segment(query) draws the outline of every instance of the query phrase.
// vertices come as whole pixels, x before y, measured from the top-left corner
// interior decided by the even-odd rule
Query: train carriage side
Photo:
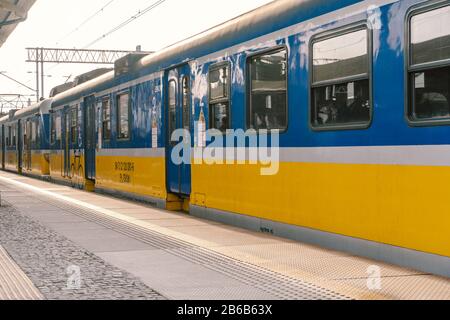
[[[138,77],[130,73],[120,74],[111,72],[55,96],[52,108],[52,131],[51,175],[52,179],[82,188],[91,189],[95,185],[96,190],[147,201],[162,207],[166,205],[164,148],[162,147],[161,130],[162,115],[161,104],[161,84],[160,73]],[[152,126],[154,134],[152,139]]]
[[[59,110],[55,110],[52,106],[50,113],[50,119],[49,123],[50,128],[49,135],[49,170],[50,178],[55,181],[59,181],[59,177],[61,176],[61,169],[62,171],[61,160],[60,148],[61,138],[61,115]]]
[[[161,72],[138,76],[132,73],[121,75],[116,68],[114,81],[110,87],[95,94],[97,105],[98,119],[96,163],[95,172],[96,190],[102,191],[149,202],[157,206],[165,208],[167,203],[165,157],[162,125],[163,121],[162,100],[162,76]]]
[[[85,165],[84,116],[85,102],[81,98],[71,96],[67,99],[61,99],[62,96],[70,94],[70,90],[67,92],[59,94],[53,97],[53,101],[50,113],[49,127],[50,163],[50,176],[52,180],[81,189],[90,188],[91,184],[87,180],[85,176]]]
[[[50,177],[55,181],[78,188],[93,191],[95,183],[95,172],[90,168],[95,167],[95,151],[97,147],[95,134],[98,127],[94,119],[97,119],[96,110],[95,92],[111,80],[108,74],[109,69],[97,69],[77,77],[74,84],[67,86],[60,86],[54,89],[55,93],[53,99],[49,124],[50,130]]]
[[[13,119],[19,128],[17,147],[17,159],[21,159],[17,165],[19,173],[41,177],[45,177],[49,175],[49,146],[48,142],[49,114],[51,100],[47,99],[34,105],[16,112]]]
[[[230,135],[226,129],[253,130],[246,138],[247,154],[252,152],[248,141],[256,139],[259,148],[263,145],[264,132],[279,132],[279,156],[269,163],[263,158],[256,166],[251,162],[230,164],[203,146],[217,144],[217,139],[201,141],[206,135],[197,136],[196,148],[206,152],[199,163],[193,162],[190,202],[191,214],[226,222],[424,270],[448,276],[450,256],[450,203],[446,200],[449,186],[448,171],[449,119],[449,56],[445,45],[448,41],[449,1],[355,1],[347,4],[336,1],[299,2],[279,1],[240,19],[232,28],[220,27],[142,60],[143,69],[175,64],[165,73],[167,125],[180,126],[177,113],[169,114],[180,105],[176,82],[171,85],[171,70],[181,68],[183,61],[190,61],[193,88],[192,93],[195,126],[214,129],[217,137]],[[273,31],[253,36],[266,28],[270,13],[274,16]],[[289,26],[277,29],[281,21],[297,21]],[[167,126],[167,138],[173,131]],[[429,28],[420,28],[420,24],[427,24]]]
[[[4,147],[5,153],[4,157],[5,159],[4,164],[5,170],[13,172],[20,173],[19,168],[19,136],[20,134],[19,121],[14,118],[15,110],[10,111],[8,122],[5,123],[5,149]]]
[[[57,97],[55,97],[51,112],[49,124],[50,132],[49,142],[50,148],[50,177],[54,180],[75,187],[84,188],[85,184],[83,164],[84,159],[83,142],[82,138],[83,130],[81,129],[83,124],[82,119],[82,113],[83,107],[81,101],[75,101],[59,106],[57,104]]]
[[[153,202],[157,205],[175,208],[188,205],[191,214],[415,268],[449,276],[450,248],[450,203],[447,199],[449,184],[450,97],[448,27],[450,1],[391,0],[341,1],[294,1],[282,0],[267,5],[250,13],[138,61],[133,72],[121,74],[112,72],[56,96],[52,109],[50,173],[56,179],[72,183],[77,174],[83,187],[95,182],[96,189]],[[236,139],[232,130],[246,131],[241,152],[223,153],[205,147],[225,147],[220,137]],[[258,153],[256,164],[248,158],[256,148],[266,146],[274,148],[272,155]],[[267,131],[279,138],[266,143]],[[186,146],[191,162],[185,166]],[[212,137],[204,133],[205,129],[214,129]],[[79,159],[82,169],[75,164],[78,149]],[[179,140],[185,140],[184,148],[180,148]],[[70,139],[78,136],[78,140],[74,145]]]

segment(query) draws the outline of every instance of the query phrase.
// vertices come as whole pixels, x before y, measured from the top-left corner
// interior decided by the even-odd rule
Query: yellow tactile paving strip
[[[68,201],[81,207],[92,209],[103,214],[182,240],[197,246],[204,247],[229,257],[323,287],[357,299],[439,299],[450,300],[450,279],[437,277],[379,262],[352,256],[341,252],[332,251],[296,242],[240,229],[191,217],[185,214],[169,212],[149,207],[142,204],[62,187],[58,188],[46,182],[22,178],[18,181],[17,176],[0,172],[0,177],[38,188],[48,196],[54,196],[63,201]],[[374,266],[379,269],[381,277],[376,288],[369,289],[368,285],[373,283],[368,270]]]
[[[4,249],[1,245],[0,247],[0,300],[41,300],[44,298],[31,281],[17,265]]]

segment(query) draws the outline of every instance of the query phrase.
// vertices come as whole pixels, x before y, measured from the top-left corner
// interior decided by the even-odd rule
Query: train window
[[[168,103],[169,101],[168,108],[169,117],[168,121],[169,129],[170,137],[169,135],[169,140],[171,140],[172,133],[177,129],[176,122],[176,89],[177,85],[175,80],[171,80],[170,82],[169,80],[169,86]]]
[[[28,135],[32,132],[28,132],[27,125],[27,124],[29,121],[29,120],[27,121],[22,121],[21,124],[21,132],[23,136],[22,135],[22,140],[21,140],[24,145],[26,145],[31,141],[32,136],[31,135],[29,136]],[[28,137],[31,139],[29,140],[28,141]]]
[[[9,146],[7,147],[11,146],[11,127],[9,126],[7,126],[6,129],[7,130],[6,135],[6,146]]]
[[[56,137],[56,141],[61,141],[62,131],[61,115],[57,115],[56,118],[55,125]]]
[[[70,132],[71,142],[72,144],[76,144],[77,140],[77,134],[78,122],[78,106],[76,106],[71,109]]]
[[[15,147],[16,145],[16,127],[14,124],[12,127],[12,146]]]
[[[35,121],[31,121],[30,139],[32,144],[34,145],[36,142],[36,134],[37,132],[36,127],[36,123]]]
[[[370,60],[370,48],[369,33],[367,28],[351,29],[345,33],[314,40],[312,44],[312,60],[311,121],[313,128],[324,130],[330,129],[367,127],[371,120]]]
[[[130,113],[130,106],[129,93],[124,93],[117,96],[117,111],[118,135],[118,139],[130,139],[130,123],[129,119]]]
[[[409,62],[408,66],[409,98],[409,107],[408,113],[410,121],[420,121],[435,120],[448,122],[450,119],[450,5],[426,11],[422,10],[411,16],[409,29],[410,33]]]
[[[189,130],[190,130],[190,114],[191,110],[190,97],[190,87],[189,78],[188,76],[184,76],[182,81],[183,91],[183,128]]]
[[[225,131],[230,128],[230,109],[229,90],[230,86],[229,79],[229,63],[212,66],[209,71],[209,106],[210,128],[219,129],[217,130]]]
[[[34,138],[35,146],[36,148],[40,148],[40,120],[39,118],[34,121],[35,129],[35,134]]]
[[[106,98],[102,100],[102,134],[103,140],[110,140],[111,136],[111,106],[110,99]]]
[[[275,130],[273,129],[283,130],[287,129],[287,53],[286,49],[282,49],[249,58],[248,63],[248,68],[250,76],[250,82],[249,105],[247,109],[247,127],[258,130],[262,129]]]
[[[56,114],[52,113],[50,119],[50,143],[53,144],[56,142]]]

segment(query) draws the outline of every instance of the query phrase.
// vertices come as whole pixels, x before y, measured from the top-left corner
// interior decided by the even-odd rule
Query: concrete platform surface
[[[20,213],[42,224],[112,265],[133,275],[149,287],[169,299],[345,299],[450,299],[450,280],[395,266],[266,235],[191,217],[187,214],[160,210],[143,204],[82,191],[8,173],[0,172],[0,189],[2,200]]]
[[[2,246],[0,246],[0,300],[41,300],[44,298],[32,282],[8,254]]]

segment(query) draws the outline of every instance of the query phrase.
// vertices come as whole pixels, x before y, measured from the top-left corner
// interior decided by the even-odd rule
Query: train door
[[[96,100],[94,96],[89,96],[84,99],[84,132],[85,160],[85,178],[89,180],[94,181],[96,177],[96,115]]]
[[[189,196],[191,192],[191,168],[190,164],[184,161],[180,164],[180,159],[175,159],[171,156],[174,149],[181,141],[181,136],[179,141],[171,141],[172,134],[179,129],[184,129],[191,134],[191,83],[190,68],[187,64],[168,71],[166,80],[167,82],[166,108],[167,112],[167,147],[166,149],[168,189],[169,193],[173,193],[183,196]],[[178,147],[176,155],[182,158],[190,158],[190,154],[185,156],[184,150],[190,150],[192,144],[192,140],[188,134],[184,139],[190,144],[178,154]]]
[[[62,162],[63,160],[63,177],[70,177],[71,174],[70,169],[71,165],[70,156],[70,113],[68,108],[65,108],[62,116],[63,122],[63,133],[61,146],[62,146],[63,157]]]

